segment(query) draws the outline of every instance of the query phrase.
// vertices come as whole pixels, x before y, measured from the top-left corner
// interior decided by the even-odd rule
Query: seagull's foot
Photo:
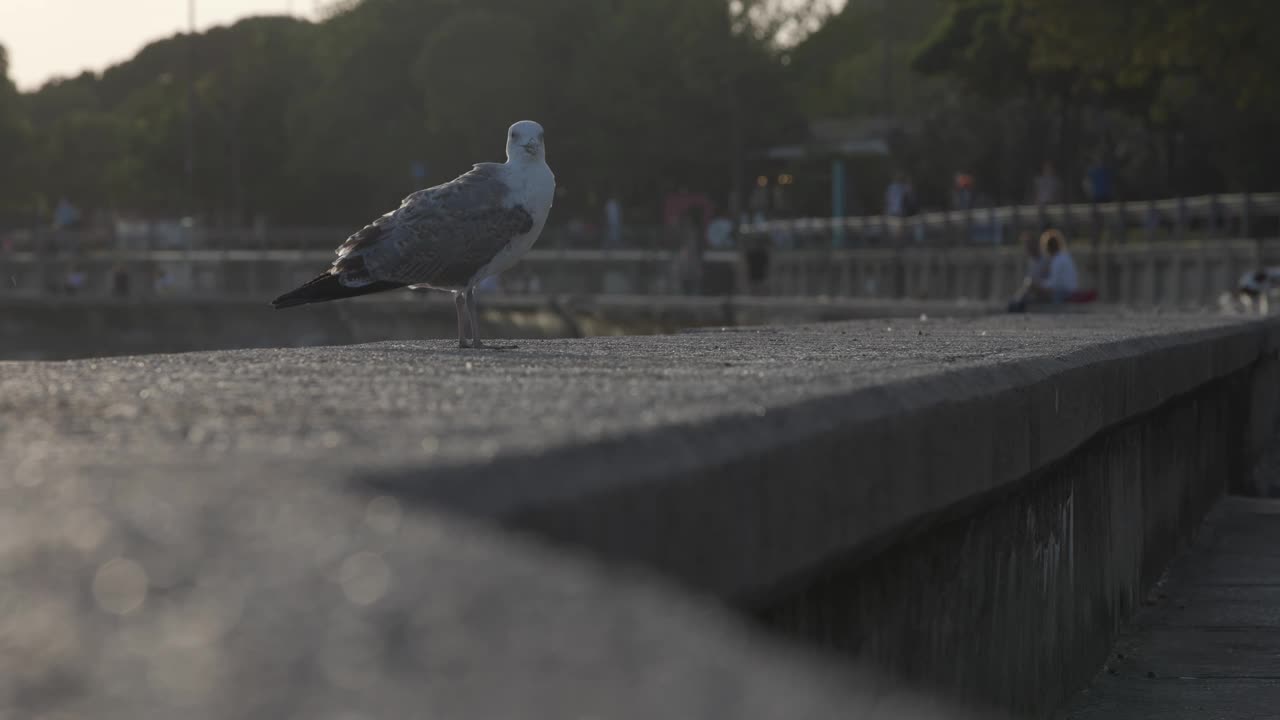
[[[464,339],[459,339],[459,349],[470,349],[472,346],[470,342]]]

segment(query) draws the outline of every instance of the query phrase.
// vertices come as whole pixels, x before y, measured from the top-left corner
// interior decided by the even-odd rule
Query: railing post
[[[1209,216],[1206,223],[1207,232],[1206,233],[1208,240],[1219,239],[1222,235],[1219,225],[1220,210],[1219,195],[1215,192],[1210,195],[1210,200],[1208,212]]]
[[[1179,194],[1176,201],[1175,240],[1180,243],[1185,240],[1188,229],[1188,214],[1185,197]]]
[[[1252,231],[1251,193],[1247,189],[1242,196],[1240,212],[1240,224],[1242,237],[1246,239],[1253,239]]]
[[[1114,247],[1121,244],[1127,245],[1127,232],[1128,228],[1127,205],[1123,199],[1118,199],[1114,206],[1115,212],[1114,219],[1109,223],[1104,215],[1103,224],[1111,226],[1106,232],[1106,239],[1097,251],[1096,264],[1098,271],[1096,286],[1099,295],[1104,297],[1110,294],[1112,275],[1111,255]]]

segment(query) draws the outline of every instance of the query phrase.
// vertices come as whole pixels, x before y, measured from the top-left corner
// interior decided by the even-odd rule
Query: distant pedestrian
[[[61,197],[53,212],[52,224],[54,229],[61,230],[73,228],[79,222],[81,215],[80,210],[70,202],[66,197]]]
[[[676,285],[682,294],[697,295],[701,293],[702,268],[701,239],[697,223],[690,217],[686,217],[678,225],[679,248],[673,260],[673,270]]]
[[[1047,161],[1043,164],[1041,172],[1034,180],[1034,200],[1037,205],[1042,207],[1062,202],[1062,182],[1051,162]]]
[[[74,253],[79,250],[77,237],[67,232],[73,229],[79,224],[81,216],[80,210],[73,205],[66,197],[61,197],[54,210],[52,217],[52,225],[55,249],[59,252],[67,252]]]
[[[69,269],[65,279],[64,290],[68,295],[75,295],[79,293],[86,287],[87,281],[87,274],[80,268],[74,266]]]
[[[1111,202],[1114,198],[1114,176],[1111,169],[1104,159],[1100,158],[1088,169],[1084,182],[1085,189],[1092,203],[1104,203]]]
[[[906,216],[911,203],[912,188],[910,182],[903,173],[897,173],[892,181],[887,187],[885,193],[885,214],[889,216],[898,217]]]
[[[708,247],[718,250],[724,250],[732,248],[734,244],[733,231],[733,224],[730,219],[722,215],[718,215],[711,220],[707,227],[706,236]]]
[[[604,205],[605,227],[606,232],[605,241],[606,247],[617,248],[622,245],[622,211],[620,201],[615,197],[611,195]]]
[[[964,172],[955,173],[952,195],[952,209],[960,211],[968,210],[974,208],[976,181],[972,174]]]

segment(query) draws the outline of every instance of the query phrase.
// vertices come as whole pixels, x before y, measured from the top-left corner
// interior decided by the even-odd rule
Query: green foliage
[[[422,183],[409,172],[415,162],[425,163],[429,183],[452,178],[479,160],[502,160],[504,130],[515,119],[538,119],[547,127],[550,154],[565,193],[557,204],[568,212],[594,211],[607,191],[647,205],[656,217],[658,189],[685,185],[725,197],[742,172],[738,165],[750,143],[769,141],[802,127],[775,49],[758,25],[734,30],[734,10],[762,20],[786,20],[764,0],[729,8],[723,0],[546,0],[537,4],[511,0],[367,0],[332,4],[324,22],[309,23],[283,18],[256,18],[194,36],[181,35],[151,44],[131,60],[106,71],[50,83],[25,99],[25,113],[39,128],[39,173],[28,179],[46,197],[70,193],[81,206],[168,213],[194,212],[211,221],[241,223],[261,213],[280,223],[357,223],[393,204]],[[193,139],[193,174],[189,193],[186,169],[188,129]],[[92,151],[93,168],[75,154]]]
[[[951,79],[991,103],[996,114],[1011,103],[1031,99],[1042,118],[1030,122],[1056,126],[1056,155],[1079,166],[1092,147],[1135,169],[1133,186],[1145,184],[1149,191],[1204,192],[1279,182],[1271,143],[1259,129],[1259,119],[1280,107],[1280,93],[1272,76],[1280,64],[1280,45],[1268,41],[1268,28],[1280,27],[1280,4],[1267,0],[1144,0],[1120,3],[1109,0],[950,0],[949,12],[917,54],[913,66],[922,73]],[[1163,181],[1152,178],[1153,166],[1164,166]]]
[[[911,63],[916,47],[932,30],[943,7],[943,0],[850,0],[838,14],[790,52],[790,70],[806,112],[812,116],[852,116],[878,114],[913,115],[926,110],[937,101],[943,85],[912,71]]]
[[[31,127],[22,104],[22,100],[8,73],[8,59],[6,50],[0,45],[0,220],[9,217],[14,217],[30,209],[36,201],[34,193],[26,180],[33,160],[30,149]]]
[[[725,199],[748,178],[754,150],[800,139],[808,119],[893,114],[904,128],[894,139],[894,162],[917,173],[917,187],[940,203],[951,171],[969,169],[996,198],[1019,199],[1042,158],[1055,158],[1072,188],[1094,148],[1109,148],[1137,175],[1191,191],[1181,180],[1241,186],[1277,181],[1268,121],[1280,103],[1271,74],[1280,66],[1280,46],[1266,35],[1280,20],[1280,3],[1267,0],[850,0],[833,16],[829,0],[333,0],[321,22],[259,17],[196,35],[163,39],[107,71],[56,81],[27,96],[15,91],[0,51],[0,220],[45,211],[63,194],[83,207],[170,214],[195,213],[210,222],[244,223],[261,214],[278,223],[361,223],[423,184],[409,169],[424,162],[429,183],[450,179],[478,160],[501,160],[504,128],[518,118],[542,121],[563,195],[556,201],[559,217],[597,212],[604,193],[621,195],[635,220],[656,219],[661,191],[689,187]]]

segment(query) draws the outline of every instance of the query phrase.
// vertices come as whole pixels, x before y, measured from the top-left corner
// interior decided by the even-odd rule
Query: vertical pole
[[[883,25],[882,30],[883,47],[882,66],[882,96],[884,118],[888,120],[893,117],[892,68],[892,28],[891,23],[890,0],[882,0],[881,9]]]
[[[1020,242],[1022,227],[1021,207],[1017,205],[1013,205],[1011,209],[1010,228],[1010,236],[1014,244]]]
[[[1185,240],[1188,229],[1189,220],[1187,207],[1185,199],[1180,193],[1177,198],[1175,226],[1175,240],[1180,243]]]
[[[192,46],[194,42],[196,18],[196,0],[188,0],[188,36],[186,41],[187,86],[186,99],[186,142],[185,173],[188,213],[194,215],[194,208],[195,204],[193,179],[194,173],[194,94],[195,74],[194,51]]]
[[[1252,239],[1251,216],[1251,196],[1250,192],[1246,190],[1243,194],[1242,199],[1242,204],[1240,212],[1240,216],[1241,236],[1245,239]]]
[[[843,158],[837,158],[832,161],[831,172],[831,192],[832,248],[840,248],[844,246],[845,236],[845,166]]]

